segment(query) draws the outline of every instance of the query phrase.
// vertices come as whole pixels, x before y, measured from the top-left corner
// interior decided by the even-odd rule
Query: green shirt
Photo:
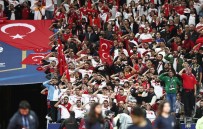
[[[182,83],[177,77],[173,76],[172,78],[166,75],[166,73],[164,73],[160,75],[159,78],[159,79],[165,83],[165,89],[166,93],[177,93],[177,86],[180,85],[178,86],[182,85]]]

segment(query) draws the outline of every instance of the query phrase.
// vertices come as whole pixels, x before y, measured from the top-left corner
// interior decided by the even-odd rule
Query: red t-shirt
[[[115,98],[117,101],[118,102],[123,101],[125,104],[126,96],[122,96],[119,94],[115,96]]]
[[[197,84],[197,81],[194,75],[192,74],[189,75],[185,73],[182,74],[183,84],[183,88],[186,89],[193,90],[194,89],[194,85]]]
[[[171,45],[171,50],[173,51],[177,51],[179,46],[176,42],[173,42]]]
[[[72,37],[72,33],[68,33],[70,34],[63,34],[64,38],[64,40],[67,40]]]
[[[176,12],[181,15],[185,14],[184,13],[184,11],[185,7],[183,6],[178,6],[176,7],[175,8]]]

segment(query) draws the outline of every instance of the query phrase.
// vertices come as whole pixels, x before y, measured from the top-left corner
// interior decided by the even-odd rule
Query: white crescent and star
[[[9,36],[12,37],[14,38],[12,39],[19,39],[17,38],[22,39],[24,39],[22,38],[26,35],[21,35],[17,34],[13,36]]]
[[[101,46],[102,51],[107,50],[108,49],[108,45],[105,43],[104,42]],[[104,46],[104,47],[103,48],[103,46]]]
[[[32,25],[25,23],[11,23],[13,24],[8,24],[1,27],[1,31],[6,34],[10,34],[7,32],[6,33],[6,29],[14,27],[25,27],[30,29],[30,30],[27,34],[31,33],[35,31],[35,27]],[[26,36],[27,35],[23,35],[17,34],[9,37],[13,37],[13,39],[24,39],[22,38]]]
[[[105,59],[108,59],[108,55],[107,53],[102,53],[102,57]],[[106,54],[107,56],[105,56]]]
[[[39,58],[43,59],[45,57],[43,56],[34,56],[33,55],[32,60],[36,62],[40,59]],[[36,58],[37,58],[37,59],[36,60]]]

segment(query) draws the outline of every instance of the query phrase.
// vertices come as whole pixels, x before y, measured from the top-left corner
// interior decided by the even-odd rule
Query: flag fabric
[[[64,48],[62,43],[60,39],[58,39],[58,45],[59,43],[58,50],[58,62],[59,60],[58,66],[60,75],[63,76],[64,72],[65,73],[67,80],[70,81],[70,76],[67,61],[66,63],[65,55],[63,51],[63,47]]]
[[[112,60],[110,54],[110,47],[113,42],[109,40],[101,38],[100,39],[99,53],[100,59],[101,57],[102,62],[107,62],[110,66],[112,64]]]
[[[60,39],[58,39],[58,44],[59,44],[58,48],[57,52],[58,50],[58,61],[59,63],[58,64],[59,72],[61,76],[64,74],[65,70],[65,57],[63,51],[63,47],[62,43]]]
[[[88,0],[87,7],[89,9],[93,8],[92,7],[92,6],[91,3],[92,5],[91,0]]]
[[[7,17],[0,17],[0,24],[5,22],[7,19]]]
[[[32,53],[28,55],[21,63],[21,64],[34,65],[40,65],[41,64],[41,60],[47,56],[49,54],[47,53]]]
[[[196,44],[201,43],[203,43],[203,37],[199,37],[196,41]]]
[[[47,29],[51,24],[52,21],[50,20],[8,20],[0,24],[0,41],[4,42],[16,48],[18,48],[22,50],[32,50],[42,48],[45,50],[49,49],[48,42],[49,44],[49,39],[48,37],[53,34],[52,32]]]
[[[193,48],[193,50],[198,51],[203,44],[203,37],[199,37],[196,41],[197,46],[196,44]]]

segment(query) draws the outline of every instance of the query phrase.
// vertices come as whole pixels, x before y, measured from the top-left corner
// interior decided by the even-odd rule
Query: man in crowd
[[[173,74],[175,74],[174,71],[170,70],[169,72],[163,73],[159,76],[159,79],[164,82],[165,86],[166,96],[167,102],[168,100],[171,106],[171,111],[174,112],[175,112],[175,108],[176,96],[178,90],[178,86],[181,86],[182,84],[180,80]]]
[[[197,108],[195,116],[195,118],[201,118],[203,115],[203,100],[200,100],[200,106],[201,107]]]
[[[203,31],[202,30],[202,20],[200,17],[203,11],[200,7],[203,1],[190,0],[189,4],[187,0],[167,1],[126,0],[128,1],[114,0],[106,1],[100,0],[96,2],[93,0],[66,0],[61,4],[57,1],[52,0],[40,1],[31,1],[31,4],[23,5],[16,1],[4,1],[4,6],[0,6],[0,16],[7,17],[12,20],[23,19],[22,16],[30,6],[32,10],[29,15],[34,13],[34,20],[42,20],[46,14],[46,19],[51,19],[53,22],[49,29],[54,33],[50,38],[50,44],[52,53],[45,57],[46,65],[54,67],[46,73],[50,80],[42,84],[47,88],[48,92],[47,100],[50,101],[51,112],[50,113],[54,123],[56,120],[56,107],[61,108],[61,118],[64,110],[67,113],[70,108],[69,102],[75,111],[75,117],[79,119],[85,115],[89,110],[92,103],[99,102],[103,111],[109,109],[113,111],[117,115],[131,111],[135,107],[146,105],[153,107],[157,105],[157,98],[161,101],[165,98],[170,102],[172,112],[175,112],[174,106],[177,92],[183,92],[182,100],[185,105],[185,115],[190,117],[195,101],[194,96],[199,93],[196,89],[201,89],[202,75],[202,57],[203,53],[202,42]],[[138,114],[136,109],[133,117],[136,128],[145,123],[142,114]],[[183,84],[176,76],[177,72],[182,76]],[[165,95],[162,89],[163,83],[165,86]],[[187,67],[182,64],[188,62]],[[54,4],[60,5],[57,9]],[[43,63],[41,67],[46,67]],[[181,70],[184,66],[186,70]],[[193,43],[196,44],[192,49]],[[64,100],[58,103],[58,100]],[[67,115],[64,119],[69,117]]]
[[[66,96],[63,98],[63,102],[61,98],[54,106],[55,107],[60,109],[61,114],[60,115],[61,117],[59,121],[57,122],[61,122],[60,123],[66,119],[70,117],[70,113],[68,112],[70,112],[71,104],[70,105],[69,100],[68,96]]]
[[[179,74],[181,77],[183,81],[183,89],[184,105],[185,115],[189,117],[191,117],[195,102],[195,98],[197,91],[196,87],[197,81],[195,77],[192,73],[192,68],[188,67],[184,68],[179,72]],[[185,72],[185,73],[182,72],[186,71]]]
[[[9,124],[7,129],[23,129],[21,128],[28,129],[38,129],[39,123],[38,119],[34,111],[31,110],[31,108],[30,104],[26,101],[21,101],[19,105],[19,109],[18,110],[13,116],[10,120]]]
[[[136,107],[132,109],[131,116],[133,124],[133,126],[132,124],[129,128],[128,126],[128,129],[141,129],[139,128],[146,129],[152,129],[152,127],[150,123],[148,123],[145,117],[146,112],[145,114],[143,110],[144,109],[138,108],[140,107]]]
[[[48,93],[47,100],[50,101],[51,113],[50,112],[52,120],[54,123],[57,119],[57,109],[53,106],[58,102],[60,91],[58,85],[58,79],[56,78],[52,78],[52,79],[43,83],[44,86],[48,89]]]

